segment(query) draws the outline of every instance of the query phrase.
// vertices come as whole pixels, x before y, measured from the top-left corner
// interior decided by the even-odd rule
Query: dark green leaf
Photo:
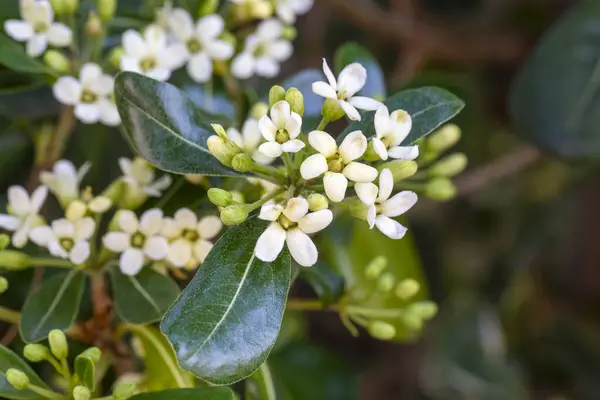
[[[79,379],[80,383],[92,391],[94,390],[95,386],[95,367],[94,363],[90,357],[80,355],[75,358],[74,367],[75,373]]]
[[[74,321],[78,313],[84,286],[84,275],[81,271],[73,270],[67,273],[59,274],[43,282],[39,288],[26,300],[21,314],[20,333],[23,340],[28,343],[37,342],[47,337],[48,333],[54,329],[66,330]]]
[[[113,267],[111,271],[113,294],[115,301],[116,310],[120,318],[127,322],[135,324],[147,324],[158,321],[162,318],[167,309],[172,305],[179,294],[180,290],[176,282],[168,276],[159,273],[148,268],[144,268],[140,273],[135,276],[129,276],[122,274],[118,267]]]
[[[24,372],[28,377],[31,383],[37,386],[48,389],[48,387],[26,362],[9,349],[1,345],[0,346],[0,395],[2,398],[19,400],[28,400],[39,399],[42,397],[37,394],[28,390],[18,390],[16,389],[6,381],[4,374],[9,368],[15,368]]]
[[[286,90],[292,87],[294,87],[301,91],[304,97],[305,109],[304,118],[308,118],[321,117],[321,108],[324,101],[323,97],[316,95],[312,90],[312,83],[318,81],[322,81],[325,79],[324,75],[320,70],[314,69],[308,69],[299,72],[285,80],[282,85]]]
[[[600,17],[600,3],[596,1],[582,1],[576,6],[547,33],[516,81],[511,94],[511,113],[519,132],[537,145],[567,158],[598,158],[600,154],[600,141],[597,130],[600,123],[600,33],[597,28]]]
[[[206,143],[208,138],[215,134],[210,123],[215,121],[207,114],[199,111],[191,100],[181,90],[170,84],[162,82],[131,72],[123,72],[117,76],[115,84],[115,96],[124,127],[138,152],[152,164],[166,171],[183,174],[193,173],[206,175],[237,176],[242,175],[221,164],[208,150]]]
[[[245,400],[276,400],[276,393],[271,372],[266,362],[261,365],[259,369],[246,380],[245,391]]]
[[[240,380],[250,375],[265,361],[275,342],[280,328],[290,283],[291,263],[289,252],[285,249],[273,263],[262,262],[254,256],[253,252],[257,239],[269,224],[254,217],[241,224],[232,228],[219,239],[192,281],[183,291],[180,297],[164,317],[161,328],[174,346],[180,365],[206,381],[219,384],[229,384]]]
[[[54,97],[51,87],[44,81],[35,76],[27,75],[8,70],[3,70],[0,75],[0,116],[6,116],[12,118],[39,118],[57,115],[61,107]]]
[[[301,279],[307,281],[312,287],[321,302],[325,306],[330,305],[337,301],[343,294],[344,290],[344,279],[327,264],[321,261],[311,268],[302,268],[299,275]]]
[[[334,61],[335,69],[339,72],[346,66],[352,63],[359,63],[364,66],[367,72],[367,79],[365,85],[359,93],[359,95],[375,98],[384,99],[386,96],[386,89],[384,73],[376,59],[369,51],[356,43],[346,43],[336,51]]]
[[[0,134],[0,185],[4,185],[11,181],[29,167],[29,163],[32,157],[32,150],[33,145],[30,139],[27,135],[15,132],[10,131]]]
[[[132,400],[235,400],[235,396],[233,391],[226,387],[215,387],[211,388],[176,389],[167,390],[156,392],[144,393],[136,395],[130,398]]]
[[[3,51],[0,51],[0,64],[5,66],[12,70],[29,73],[47,74],[57,76],[56,73],[41,62],[27,55],[25,51],[25,45],[17,42],[0,32],[0,47]]]
[[[391,112],[397,109],[402,109],[406,111],[411,115],[412,121],[412,129],[410,133],[403,142],[402,145],[408,145],[427,135],[452,118],[459,113],[464,106],[464,102],[449,92],[443,89],[434,87],[424,87],[420,88],[406,90],[393,95],[386,100],[385,104]],[[349,133],[360,129],[366,137],[375,136],[374,117],[375,112],[362,113],[362,120],[353,122],[340,134],[338,141],[340,141]]]

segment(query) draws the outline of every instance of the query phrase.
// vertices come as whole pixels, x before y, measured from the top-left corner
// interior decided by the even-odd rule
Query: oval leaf
[[[382,99],[386,98],[386,89],[384,73],[376,59],[369,51],[356,43],[346,43],[337,50],[334,59],[334,65],[338,73],[346,66],[352,63],[359,63],[364,66],[367,72],[367,79],[365,84],[359,93],[360,96],[364,96]]]
[[[206,144],[208,138],[215,134],[210,124],[212,120],[208,115],[198,110],[185,93],[173,85],[130,72],[123,72],[117,76],[115,83],[115,96],[124,127],[130,139],[140,154],[155,166],[166,171],[181,174],[197,174],[227,176],[238,176],[243,175],[222,165],[209,151]]]
[[[312,83],[318,81],[323,81],[325,78],[324,74],[320,70],[314,69],[307,69],[302,71],[301,71],[285,80],[282,85],[286,90],[292,87],[296,88],[303,94],[305,107],[304,108],[304,119],[309,118],[321,117],[321,108],[325,99],[312,91]]]
[[[75,358],[74,367],[75,373],[79,380],[79,382],[92,391],[94,391],[95,387],[95,365],[91,358],[83,355],[80,355]]]
[[[48,74],[54,76],[58,76],[56,72],[49,68],[41,62],[33,58],[26,54],[23,44],[17,42],[0,32],[0,53],[0,64],[5,66],[12,70],[30,73],[35,73]]]
[[[84,286],[84,275],[81,271],[73,270],[67,273],[58,274],[43,282],[38,289],[27,298],[21,313],[20,333],[23,340],[28,343],[37,342],[46,338],[49,332],[54,329],[65,330],[71,326],[78,313]]]
[[[135,276],[129,276],[122,274],[118,266],[111,269],[111,278],[116,310],[120,318],[127,322],[135,324],[147,324],[158,321],[162,318],[167,309],[173,304],[180,292],[179,287],[175,281],[168,276],[163,275],[149,268],[144,268],[140,273]]]
[[[9,349],[1,345],[0,346],[0,397],[8,399],[23,400],[28,400],[39,399],[41,396],[28,390],[19,390],[10,385],[3,374],[10,368],[15,368],[24,372],[28,377],[31,383],[37,386],[48,389],[48,387],[45,382],[41,379],[23,359]]]
[[[233,391],[226,387],[216,387],[212,388],[175,389],[166,390],[157,392],[144,393],[136,395],[130,398],[130,400],[235,400],[235,396]]]
[[[161,328],[174,346],[180,365],[206,381],[217,384],[230,384],[251,375],[266,359],[275,342],[280,328],[290,283],[291,263],[289,252],[285,249],[273,263],[266,263],[256,258],[253,252],[257,239],[267,227],[267,222],[252,218],[228,231],[219,239],[192,281],[183,291],[179,299],[165,315]]]
[[[245,381],[245,400],[276,400],[276,392],[272,376],[269,368],[266,362],[260,366],[260,368]]]

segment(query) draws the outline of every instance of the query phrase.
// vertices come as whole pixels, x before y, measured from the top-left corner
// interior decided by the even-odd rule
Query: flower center
[[[297,225],[297,223],[292,221],[283,214],[281,214],[278,221],[279,221],[280,225],[286,230],[292,228]]]
[[[140,232],[137,232],[131,236],[131,243],[132,247],[138,248],[142,248],[144,245],[146,240],[146,236]]]
[[[348,97],[347,95],[347,91],[345,90],[338,92],[337,95],[338,100],[344,100]]]
[[[275,139],[277,143],[282,144],[288,142],[290,139],[290,137],[286,129],[279,129],[276,134]]]
[[[182,237],[186,240],[192,242],[193,242],[197,241],[200,237],[197,231],[192,229],[184,229],[182,233]]]
[[[200,42],[196,39],[190,39],[187,43],[188,50],[192,53],[197,53],[201,51],[202,50],[202,46]]]
[[[140,61],[140,67],[143,72],[147,72],[155,68],[157,64],[155,59],[153,58],[147,58]]]
[[[345,166],[343,159],[339,153],[340,152],[336,152],[333,156],[328,159],[328,171],[338,173],[342,171]]]
[[[264,56],[266,53],[266,46],[263,44],[265,43],[262,43],[256,47],[255,52],[255,56],[260,57],[260,56]]]
[[[35,33],[42,33],[47,31],[49,27],[45,22],[37,22],[36,24],[35,22],[34,29]]]
[[[386,148],[388,148],[392,145],[393,139],[392,135],[387,135],[383,137],[382,136],[381,140],[383,144],[384,144]]]
[[[73,248],[75,243],[74,242],[72,238],[61,238],[59,241],[59,243],[64,250],[68,252],[70,252]]]
[[[94,93],[88,90],[83,90],[81,97],[81,101],[84,103],[93,103],[97,100],[98,96]]]

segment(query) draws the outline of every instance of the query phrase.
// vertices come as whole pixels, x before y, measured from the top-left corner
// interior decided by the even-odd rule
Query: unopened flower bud
[[[228,191],[218,188],[210,188],[207,193],[210,201],[217,206],[222,207],[227,207],[233,203],[233,195]]]
[[[101,19],[106,22],[110,21],[113,17],[115,13],[117,4],[117,0],[99,0],[97,7],[98,13]]]
[[[249,171],[253,168],[254,163],[251,158],[251,157],[244,153],[239,153],[234,156],[232,160],[232,167],[235,171],[244,173]]]
[[[217,135],[221,138],[225,140],[228,140],[228,136],[226,131],[221,124],[211,124],[211,126]]]
[[[183,176],[188,182],[194,185],[201,185],[206,179],[205,175],[199,174],[187,174]]]
[[[91,396],[90,390],[87,387],[79,385],[73,389],[73,399],[76,400],[89,400]]]
[[[100,349],[96,347],[90,347],[81,353],[80,356],[87,357],[91,359],[93,363],[97,363],[100,359],[102,354]]]
[[[418,169],[418,165],[415,161],[397,160],[382,163],[378,168],[380,172],[384,169],[389,169],[391,172],[395,183],[412,176],[416,173]]]
[[[421,319],[426,320],[433,318],[437,314],[438,310],[438,305],[431,301],[421,301],[416,303],[411,304],[409,309],[409,313],[413,313],[421,318]]]
[[[296,88],[291,88],[287,90],[285,95],[285,99],[290,105],[292,111],[298,114],[302,117],[304,114],[304,98],[302,93]]]
[[[76,221],[82,218],[86,215],[88,210],[87,205],[83,201],[79,200],[74,200],[68,205],[66,212],[66,218],[72,221]]]
[[[25,253],[17,251],[9,250],[4,251],[0,252],[0,267],[11,270],[19,270],[24,269],[30,266],[30,260],[29,256]]]
[[[374,148],[374,142],[373,140],[369,140],[368,144],[367,149],[363,155],[362,158],[367,161],[372,162],[379,161],[380,159],[379,155],[376,152]]]
[[[276,103],[280,101],[285,100],[286,94],[286,92],[284,88],[280,86],[276,85],[270,89],[269,94],[269,106],[272,107]]]
[[[125,53],[125,52],[124,48],[120,47],[114,47],[110,52],[108,56],[108,59],[111,64],[115,67],[120,69],[121,61],[121,59]]]
[[[314,212],[326,209],[329,207],[328,199],[324,195],[317,193],[311,193],[308,198],[309,209]]]
[[[408,313],[403,314],[401,318],[403,323],[410,329],[417,331],[421,329],[423,325],[423,319],[419,316],[417,314],[410,312],[406,312]]]
[[[244,194],[239,191],[231,191],[231,192],[233,203],[240,204],[241,204],[245,202],[245,198]]]
[[[50,351],[46,346],[39,344],[29,344],[24,347],[23,354],[26,359],[32,362],[41,362],[50,358]]]
[[[450,179],[442,177],[438,177],[440,178],[435,178],[426,183],[424,193],[426,196],[439,201],[445,201],[450,200],[456,196],[456,188]]]
[[[412,279],[406,279],[398,283],[394,292],[396,296],[404,300],[407,300],[413,297],[418,293],[420,289],[420,285],[416,280]]]
[[[321,112],[323,116],[326,120],[331,122],[336,121],[340,119],[345,115],[344,111],[337,100],[328,98],[324,101]]]
[[[7,291],[9,287],[9,285],[8,280],[4,277],[0,277],[0,294],[1,294]]]
[[[386,322],[380,321],[369,321],[368,326],[367,324],[367,329],[370,335],[374,338],[381,340],[390,340],[394,338],[396,334],[396,330],[394,326]]]
[[[79,0],[50,0],[50,3],[55,14],[58,15],[64,15],[73,14],[78,8],[79,4]]]
[[[273,13],[273,5],[268,1],[262,0],[254,1],[250,2],[250,14],[252,19],[265,19],[270,17]]]
[[[395,277],[392,273],[388,272],[383,274],[379,277],[377,284],[377,291],[385,293],[390,292],[393,288],[396,282],[396,278]]]
[[[225,208],[221,211],[220,217],[223,223],[228,226],[238,225],[244,222],[248,218],[249,213],[245,204],[235,204],[229,206]]]
[[[66,337],[64,333],[57,329],[55,329],[49,332],[48,340],[50,345],[50,349],[53,355],[60,360],[67,358],[68,354],[68,345]]]
[[[0,234],[0,251],[3,251],[10,243],[10,238],[8,235],[4,234]]]
[[[122,197],[125,191],[126,187],[126,183],[121,179],[117,179],[110,184],[101,194],[100,196],[109,199],[113,203],[117,203]]]
[[[368,212],[369,210],[369,206],[366,206],[359,198],[355,198],[347,201],[347,205],[348,203],[349,208],[348,208],[352,216],[363,221],[367,221]]]
[[[297,37],[297,29],[293,26],[289,25],[284,27],[282,34],[282,38],[283,38],[290,41],[294,41]]]
[[[441,153],[445,151],[453,146],[460,140],[461,134],[461,129],[457,125],[453,124],[447,124],[442,127],[430,135],[427,139],[426,144],[427,150],[429,150],[437,153]]]
[[[216,158],[223,164],[229,167],[233,166],[232,165],[232,160],[235,155],[239,153],[239,148],[233,144],[227,141],[219,136],[214,135],[209,137],[207,141],[207,146],[212,155]]]
[[[372,260],[367,266],[365,272],[365,276],[369,279],[377,279],[381,274],[387,265],[387,258],[383,256],[378,256]]]
[[[14,387],[19,390],[25,389],[29,386],[30,382],[28,376],[22,371],[14,368],[10,368],[6,371],[5,376],[6,380]]]
[[[55,50],[49,50],[44,54],[43,59],[44,63],[52,69],[56,71],[61,73],[65,73],[69,71],[70,63],[65,55],[59,51]]]
[[[258,102],[260,103],[257,103],[251,108],[250,113],[250,117],[256,120],[260,120],[263,116],[266,116],[269,110],[269,105],[263,102]]]
[[[462,172],[466,168],[468,161],[467,156],[463,153],[455,153],[447,156],[441,159],[432,166],[428,171],[429,175],[431,176],[448,177],[452,177]]]
[[[100,17],[93,11],[88,14],[88,19],[85,26],[87,35],[91,37],[99,37],[102,33],[103,27],[103,23]]]
[[[130,398],[134,394],[136,390],[136,386],[135,383],[127,383],[123,382],[116,385],[114,390],[113,392],[113,396],[115,400],[126,400]]]
[[[202,17],[211,14],[215,13],[217,11],[219,4],[219,0],[205,0],[200,3],[200,6],[197,13],[198,17]]]

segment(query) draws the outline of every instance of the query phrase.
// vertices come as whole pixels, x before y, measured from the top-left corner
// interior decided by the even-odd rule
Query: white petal
[[[187,208],[183,208],[174,213],[174,219],[177,225],[181,229],[188,229],[195,230],[198,222],[198,218],[194,212]]]
[[[223,225],[219,217],[215,216],[208,216],[201,218],[198,224],[197,228],[200,235],[203,239],[211,239],[217,236],[223,227]]]
[[[10,187],[8,191],[8,197],[9,203],[14,213],[19,216],[24,216],[30,212],[31,206],[29,196],[23,187],[14,185]]]
[[[377,197],[378,189],[376,185],[372,183],[356,183],[354,188],[359,198],[365,205],[369,206],[374,204]]]
[[[92,212],[97,213],[103,213],[107,211],[112,205],[112,200],[106,197],[102,196],[98,196],[94,198],[88,203],[88,207]]]
[[[45,186],[40,186],[34,190],[31,196],[31,201],[29,205],[30,207],[30,212],[34,213],[38,213],[46,199],[48,192],[48,188]]]
[[[331,157],[337,152],[338,148],[335,140],[332,136],[327,133],[323,131],[318,131],[314,130],[316,131],[311,131],[308,135],[308,140],[310,145],[321,154],[327,158]]]
[[[77,170],[75,166],[71,161],[67,160],[59,160],[54,164],[52,169],[54,173],[58,175],[63,179],[73,180],[77,181],[78,179],[77,174]]]
[[[150,259],[155,260],[159,260],[164,259],[167,255],[168,250],[169,246],[167,239],[161,236],[151,236],[147,237],[144,245],[144,252]]]
[[[337,99],[337,94],[334,88],[325,82],[319,81],[312,83],[312,91],[316,94],[318,95],[326,98]]]
[[[301,165],[300,170],[301,175],[305,180],[309,180],[317,177],[324,173],[328,170],[328,164],[326,158],[321,154],[314,154],[305,159]]]
[[[44,53],[47,47],[47,37],[42,34],[36,34],[27,42],[26,49],[27,54],[31,57],[37,57]]]
[[[69,258],[72,263],[77,265],[82,263],[86,261],[90,255],[90,246],[89,242],[85,241],[81,241],[76,243],[74,247],[70,251]]]
[[[391,124],[389,112],[387,107],[384,105],[379,107],[376,112],[374,118],[374,122],[377,138],[381,138],[390,134],[391,130]]]
[[[373,139],[372,137],[373,148],[375,152],[379,157],[380,159],[384,161],[388,159],[388,151],[384,143],[378,137],[374,137]]]
[[[75,105],[80,101],[82,88],[80,82],[73,77],[69,76],[63,76],[56,81],[53,87],[53,93],[56,99],[60,102],[64,104],[71,105]]]
[[[337,88],[339,93],[345,93],[345,99],[349,98],[362,89],[366,81],[367,71],[360,63],[353,63],[346,66],[339,75]]]
[[[283,248],[286,237],[286,231],[282,228],[278,222],[272,222],[258,239],[254,251],[256,257],[265,262],[271,262],[275,260]]]
[[[282,4],[277,6],[277,16],[283,21],[289,25],[293,25],[296,21],[296,17],[294,11],[288,4],[284,3]]]
[[[160,81],[166,81],[170,78],[171,74],[171,70],[172,69],[159,67],[154,69],[147,72],[146,75],[151,78]]]
[[[210,242],[202,239],[196,242],[193,247],[193,252],[194,256],[200,263],[204,262],[204,261],[209,253],[212,249],[214,245]]]
[[[282,213],[289,219],[294,222],[296,222],[301,218],[305,216],[308,212],[309,207],[308,202],[305,198],[301,196],[289,199]]]
[[[200,83],[207,82],[211,78],[212,74],[212,62],[208,56],[204,53],[199,53],[194,55],[193,55],[188,63],[187,68],[188,73],[193,80]]]
[[[233,55],[235,51],[234,47],[229,43],[225,41],[221,40],[216,40],[211,43],[205,44],[205,51],[212,59],[217,60],[226,60],[230,59]]]
[[[165,175],[160,178],[156,180],[144,188],[144,191],[148,194],[154,197],[159,197],[163,194],[161,193],[170,186],[172,182],[172,179],[170,175]]]
[[[368,144],[366,138],[361,131],[353,131],[346,136],[339,147],[339,152],[343,159],[345,163],[348,163],[355,160],[359,158],[363,155],[367,148]]]
[[[378,215],[375,220],[375,224],[380,231],[387,236],[392,239],[400,239],[407,233],[407,229],[398,222],[384,215]]]
[[[72,41],[72,31],[65,25],[61,23],[55,22],[50,27],[47,32],[48,42],[52,45],[58,47],[65,47],[70,45]]]
[[[167,41],[167,37],[166,33],[163,28],[154,24],[150,25],[144,30],[143,37],[149,49],[155,53],[165,48]]]
[[[141,250],[137,249],[130,248],[121,254],[120,259],[120,269],[122,273],[126,275],[133,276],[137,275],[143,267],[145,259],[144,254]]]
[[[283,206],[277,204],[272,200],[262,205],[258,218],[269,221],[276,221],[279,217],[283,210]]]
[[[307,234],[310,234],[318,232],[324,229],[332,222],[333,216],[331,210],[326,209],[310,213],[305,216],[298,221],[298,226],[301,230]]]
[[[404,213],[416,204],[418,197],[416,193],[411,191],[402,191],[384,202],[382,206],[383,209],[382,214],[389,217],[396,217]]]
[[[183,66],[189,57],[189,53],[187,47],[182,43],[175,43],[162,50],[157,54],[157,59],[159,67],[163,69],[174,70],[179,68]]]
[[[196,32],[198,36],[204,38],[209,39],[213,39],[219,36],[222,32],[225,24],[223,19],[220,15],[216,14],[212,14],[199,19],[196,25]]]
[[[412,117],[405,111],[400,109],[393,111],[390,115],[390,121],[392,128],[394,132],[394,145],[398,145],[402,143],[402,142],[410,132],[412,128]]]
[[[92,80],[86,85],[89,90],[100,96],[109,96],[114,90],[114,79],[108,75],[103,74],[98,77]],[[96,105],[99,106],[101,98],[96,101]]]
[[[185,10],[181,8],[177,8],[170,11],[167,16],[167,20],[168,26],[175,35],[182,41],[186,41],[190,39],[194,33],[194,22],[190,14]]]
[[[171,239],[177,238],[182,235],[182,230],[178,223],[172,218],[163,218],[163,225],[160,234],[166,238]]]
[[[382,201],[387,200],[393,191],[394,183],[393,175],[390,170],[386,168],[381,171],[379,178],[379,192],[377,200]]]
[[[262,57],[257,57],[255,61],[255,66],[256,74],[263,77],[268,78],[272,78],[278,75],[280,68],[278,63],[275,59],[268,57],[264,56]]]
[[[247,53],[243,53],[238,54],[234,59],[231,66],[232,74],[237,78],[242,79],[246,79],[251,77],[254,71],[255,65],[255,60],[252,54]]]
[[[38,226],[33,228],[32,228],[29,234],[30,239],[36,244],[45,248],[53,238],[53,234],[52,229],[48,226]]]
[[[384,104],[369,97],[355,96],[348,100],[350,104],[359,109],[363,110],[372,111],[376,110]]]
[[[373,206],[370,206],[367,212],[367,221],[369,225],[369,228],[372,229],[375,225],[376,214],[377,214],[375,205],[371,205]]]
[[[259,129],[264,138],[268,141],[275,141],[275,136],[277,132],[278,128],[269,117],[265,115],[259,121]]]
[[[145,211],[140,218],[140,231],[147,235],[153,235],[159,232],[162,226],[163,220],[163,214],[162,210],[156,208]]]
[[[240,148],[244,148],[244,140],[242,136],[239,131],[235,128],[231,127],[233,128],[229,128],[226,130],[226,134],[229,140],[230,140]]]
[[[274,124],[277,128],[284,128],[287,122],[291,115],[291,108],[289,102],[282,100],[275,103],[272,107],[270,113],[271,119]]]
[[[326,77],[328,81],[330,86],[333,88],[337,88],[337,83],[336,79],[327,62],[325,58],[323,58],[323,70]],[[337,98],[337,95],[334,97]]]
[[[349,103],[345,101],[340,100],[339,103],[342,108],[348,117],[350,119],[354,121],[360,121],[361,117],[359,113],[356,108]]]
[[[30,39],[34,34],[34,29],[32,24],[26,21],[16,20],[6,20],[4,26],[5,30],[8,35],[12,38],[17,41],[25,41]]]
[[[180,268],[185,266],[188,262],[192,256],[192,246],[190,242],[186,240],[182,239],[178,239],[169,245],[168,251],[166,256],[167,260],[175,266]]]
[[[390,148],[388,152],[390,157],[395,159],[408,160],[413,160],[417,158],[419,154],[419,148],[417,144],[413,146],[401,146]]]
[[[125,232],[133,234],[133,233],[137,232],[139,224],[138,223],[138,219],[134,212],[130,210],[120,210],[118,213],[119,227]]]
[[[84,123],[90,124],[98,122],[100,118],[100,108],[95,104],[80,103],[75,106],[75,110],[74,112],[78,120]]]
[[[139,63],[139,59],[131,56],[125,55],[124,54],[121,58],[120,65],[121,70],[126,71],[130,71],[140,73],[142,73]]]
[[[111,126],[117,126],[121,123],[121,119],[117,108],[114,103],[107,99],[103,99],[97,103],[100,109],[100,120],[104,125]]]
[[[262,135],[259,128],[258,121],[253,119],[247,119],[244,123],[242,129],[242,133],[243,143],[246,151],[255,150],[259,144],[262,139]]]
[[[86,217],[76,222],[75,223],[75,229],[74,236],[75,240],[80,241],[84,241],[90,239],[93,234],[95,230],[96,226],[94,219],[90,217]]]
[[[24,247],[27,242],[28,239],[29,227],[28,225],[23,225],[16,231],[14,233],[11,241],[14,247],[19,248],[20,248]]]
[[[318,252],[316,247],[308,235],[297,228],[295,228],[288,231],[286,237],[286,242],[291,255],[298,264],[304,267],[309,267],[315,264],[318,258]]]
[[[323,179],[324,186],[326,194],[329,199],[334,202],[340,202],[344,199],[348,183],[347,179],[342,173],[337,173],[327,172]]]
[[[147,47],[145,42],[140,33],[134,30],[127,30],[122,36],[122,41],[123,47],[126,53],[130,56],[136,59],[140,59],[146,55]]]
[[[14,231],[18,229],[20,227],[21,223],[21,219],[17,217],[5,214],[0,214],[0,228],[2,228],[9,231]]]
[[[267,142],[262,144],[261,144],[258,149],[260,152],[269,157],[277,157],[281,155],[283,151],[282,147],[279,143],[275,142]]]
[[[126,233],[122,232],[107,232],[102,239],[103,244],[107,249],[113,252],[118,253],[125,251],[130,245],[130,235]]]
[[[70,221],[66,219],[53,220],[51,225],[53,233],[57,237],[64,237],[73,238],[75,235],[75,229],[74,224]]]
[[[266,52],[270,57],[276,61],[282,62],[288,59],[292,55],[293,51],[293,46],[290,41],[284,39],[280,39],[270,43],[266,48]]]
[[[284,128],[288,133],[290,138],[293,139],[297,138],[301,132],[302,118],[296,112],[292,112],[290,116],[285,123]]]
[[[68,253],[61,245],[59,241],[55,239],[52,239],[48,244],[48,249],[51,255],[65,259],[67,259],[69,254]]]
[[[260,38],[266,41],[270,41],[277,38],[281,36],[284,28],[283,24],[275,18],[273,18],[262,21],[257,28],[256,33]]]
[[[281,145],[281,150],[284,152],[291,153],[295,153],[299,151],[305,147],[305,143],[298,139],[294,139],[286,142]]]
[[[351,162],[346,166],[342,172],[346,178],[355,182],[359,182],[364,183],[371,182],[377,178],[378,172],[376,168],[361,163],[355,162]]]

